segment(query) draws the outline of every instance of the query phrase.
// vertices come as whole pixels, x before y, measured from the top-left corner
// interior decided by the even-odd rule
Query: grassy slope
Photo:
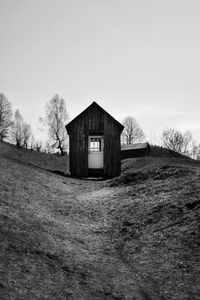
[[[27,161],[25,165],[14,160],[0,155],[0,197],[1,201],[0,220],[0,299],[50,299],[121,299],[126,295],[138,294],[134,276],[124,264],[118,258],[115,250],[110,243],[108,234],[107,215],[105,210],[101,203],[103,196],[102,183],[66,178],[29,165]]]
[[[8,158],[13,160],[24,165],[26,164],[35,166],[39,168],[55,171],[59,171],[65,174],[69,173],[68,172],[68,156],[59,156],[48,154],[43,152],[33,151],[27,150],[23,148],[16,148],[16,146],[15,145],[0,141],[0,153],[1,157]]]
[[[199,163],[182,159],[153,159],[148,157],[134,160],[126,160],[123,164],[123,175],[109,182],[110,186],[117,186],[121,185],[121,192],[118,191],[110,202],[108,210],[110,214],[113,226],[113,242],[116,248],[126,263],[132,267],[133,271],[137,274],[142,287],[144,298],[149,299],[200,299],[200,184],[200,170]]]
[[[200,206],[200,173],[198,164],[187,161],[174,159],[141,158],[124,161],[122,166],[123,170],[122,175],[118,178],[104,182],[97,182],[66,178],[32,166],[42,160],[38,158],[34,162],[30,155],[25,153],[18,159],[17,154],[14,147],[9,154],[5,144],[0,150],[0,300],[14,299],[142,299],[200,299],[199,228]],[[52,169],[45,163],[44,168]],[[45,153],[41,159],[45,161]],[[53,169],[59,169],[56,165]]]

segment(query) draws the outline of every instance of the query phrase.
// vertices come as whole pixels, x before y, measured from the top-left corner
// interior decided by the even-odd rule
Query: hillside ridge
[[[100,182],[59,176],[49,171],[45,172],[37,166],[46,167],[52,162],[47,154],[36,153],[34,157],[25,151],[11,147],[9,152],[6,145],[0,142],[0,300],[21,300],[34,299],[63,300],[70,299],[97,300],[101,299],[112,300],[148,300],[167,300],[200,299],[200,229],[199,225],[200,211],[200,175],[198,162],[167,158],[155,158],[149,157],[126,160],[122,161],[122,175],[116,178]],[[55,160],[51,170],[59,170],[59,164],[63,168],[62,160]],[[29,164],[35,162],[36,169]]]
[[[48,171],[52,171],[52,172],[56,171],[61,174],[66,175],[70,174],[69,173],[68,169],[68,155],[62,156],[52,155],[49,153],[44,152],[40,152],[35,150],[26,149],[22,147],[19,148],[12,144],[5,142],[1,142],[0,140],[0,156],[14,161],[22,164],[27,165]]]

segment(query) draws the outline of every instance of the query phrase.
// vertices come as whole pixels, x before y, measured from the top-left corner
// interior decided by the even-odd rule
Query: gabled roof
[[[82,115],[86,113],[88,109],[89,110],[92,106],[96,106],[101,110],[112,118],[118,125],[121,131],[124,129],[124,126],[114,118],[106,111],[98,104],[95,101],[93,102],[84,110],[71,121],[65,126],[67,130],[69,127],[70,129],[71,124],[75,121]]]
[[[121,145],[121,150],[130,150],[143,149],[148,147],[149,145],[147,142],[145,143],[139,143],[131,144],[125,145],[127,144]]]

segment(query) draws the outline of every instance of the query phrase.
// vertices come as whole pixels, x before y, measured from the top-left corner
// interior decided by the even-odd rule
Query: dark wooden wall
[[[149,155],[150,151],[150,147],[149,143],[139,143],[137,144],[129,145],[122,145],[122,148],[120,153],[121,159],[132,158],[147,156]],[[134,146],[137,146],[137,148],[134,148]],[[130,149],[129,146],[132,146]],[[140,144],[140,148],[138,147]],[[124,147],[124,146],[125,146],[125,150]]]
[[[105,176],[110,177],[114,177],[120,175],[121,169],[120,148],[121,148],[120,143],[120,134],[119,130],[118,125],[115,121],[114,123],[113,120],[109,115],[104,115],[104,122],[105,126],[104,131],[104,170]]]
[[[81,114],[72,121],[66,128],[69,134],[70,150],[70,171],[72,176],[88,177],[88,135],[104,135],[104,177],[114,177],[119,175],[121,170],[120,147],[120,136],[122,128],[118,122],[102,109],[97,105],[92,105]]]
[[[146,148],[137,149],[121,150],[120,154],[121,158],[122,159],[130,158],[134,158],[148,156],[150,151],[148,147]]]

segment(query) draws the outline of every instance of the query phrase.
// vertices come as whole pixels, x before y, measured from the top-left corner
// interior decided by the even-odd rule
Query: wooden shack
[[[150,151],[150,145],[147,143],[134,143],[136,144],[122,145],[121,146],[121,159],[132,158],[147,156],[149,155]]]
[[[120,149],[120,136],[123,129],[123,126],[101,107],[95,102],[94,102],[82,112],[69,123],[66,126],[67,133],[69,134],[69,160],[70,172],[72,176],[85,177],[101,176],[111,178],[120,175],[121,168]]]

